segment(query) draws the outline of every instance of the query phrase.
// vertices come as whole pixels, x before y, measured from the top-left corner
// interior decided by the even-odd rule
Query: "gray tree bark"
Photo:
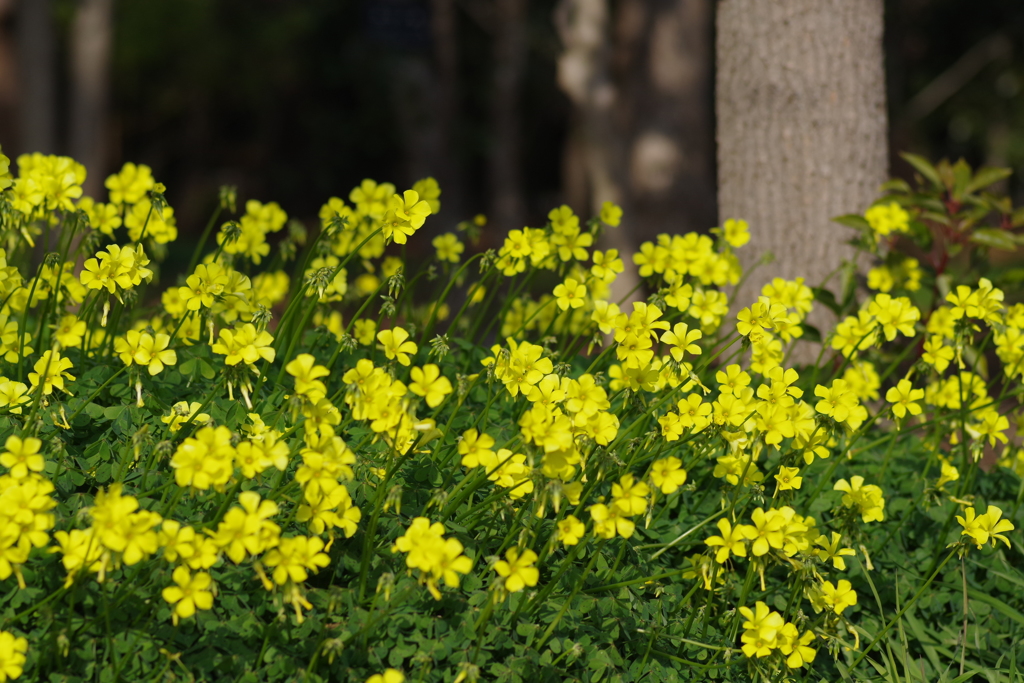
[[[14,0],[0,0],[0,140],[3,144],[3,152],[13,159],[18,151],[17,142],[19,130],[19,82],[17,49],[17,30],[10,18],[17,15]]]
[[[851,237],[849,230],[829,221],[833,216],[863,211],[877,195],[879,185],[887,179],[887,126],[882,48],[883,0],[721,0],[718,5],[716,90],[719,206],[719,219],[742,218],[749,221],[752,239],[739,253],[748,269],[765,251],[774,253],[775,262],[759,268],[736,298],[737,307],[754,301],[762,285],[773,277],[805,277],[808,285],[818,285],[853,252],[844,242]],[[820,308],[811,324],[827,322]]]
[[[72,27],[70,53],[71,96],[70,101],[70,133],[69,144],[71,156],[86,166],[88,173],[84,189],[86,195],[98,197],[106,175],[110,76],[110,58],[113,33],[113,0],[81,0],[78,5]]]
[[[51,153],[56,152],[56,49],[51,0],[20,0],[17,12],[17,36],[20,89],[20,151]]]
[[[522,161],[520,151],[522,140],[521,94],[527,59],[527,22],[528,0],[496,0],[493,6],[492,24],[493,53],[495,65],[491,111],[491,132],[494,137],[490,156],[491,218],[500,231],[523,228],[526,210],[522,179]]]
[[[566,197],[574,207],[598,210],[606,199],[624,206],[623,227],[606,232],[603,246],[618,248],[629,266],[614,294],[622,295],[639,281],[629,258],[641,241],[653,240],[657,234],[705,230],[714,225],[716,212],[715,194],[712,89],[712,0],[621,0],[613,5],[605,0],[561,0],[554,16],[564,49],[559,61],[559,82],[574,104],[574,116],[563,162],[563,184]]]
[[[605,232],[604,246],[618,249],[628,266],[612,287],[613,298],[620,298],[634,289],[639,280],[629,258],[635,247],[628,227],[634,223],[626,191],[625,148],[622,130],[616,125],[614,115],[619,93],[611,75],[610,7],[607,0],[561,0],[556,7],[554,21],[564,47],[557,64],[558,84],[574,104],[576,127],[573,133],[564,168],[569,171],[583,163],[589,196],[591,215],[598,215],[604,201],[611,201],[622,206],[624,213],[622,226]]]
[[[620,0],[614,22],[613,72],[622,92],[619,116],[626,140],[627,185],[636,241],[651,240],[658,234],[707,230],[716,223],[713,103],[713,9],[711,0]]]
[[[459,88],[458,20],[455,0],[431,0],[431,28],[434,58],[437,74],[436,115],[438,128],[440,153],[434,160],[436,167],[435,174],[442,190],[441,217],[442,229],[447,230],[465,217],[465,190],[456,152],[456,131],[458,126],[460,93]]]

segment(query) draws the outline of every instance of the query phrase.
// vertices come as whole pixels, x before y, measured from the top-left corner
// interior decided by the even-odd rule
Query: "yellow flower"
[[[125,365],[129,366],[133,364],[146,367],[150,375],[155,375],[161,372],[166,365],[175,365],[177,361],[176,350],[166,348],[170,345],[170,337],[166,334],[158,333],[154,335],[136,330],[129,330],[124,337],[115,338],[114,348]]]
[[[744,220],[731,219],[727,219],[723,225],[722,230],[722,234],[728,244],[734,248],[738,248],[743,246],[749,242],[750,238],[748,223]]]
[[[711,547],[717,547],[715,560],[720,564],[724,563],[731,554],[741,557],[747,557],[746,541],[755,539],[758,531],[752,526],[740,524],[733,526],[728,519],[722,518],[716,523],[721,535],[711,536],[705,540],[705,544]]]
[[[178,234],[173,209],[166,205],[159,209],[145,196],[126,212],[124,224],[128,231],[129,238],[136,243],[144,237],[160,244],[165,244],[176,240]]]
[[[463,244],[454,233],[445,233],[436,237],[432,241],[432,245],[434,246],[438,260],[454,263],[458,263],[465,248]]]
[[[179,566],[173,572],[172,579],[176,585],[163,588],[162,595],[164,600],[174,606],[172,614],[173,623],[177,625],[179,618],[188,618],[194,615],[197,609],[207,610],[212,608],[213,601],[212,584],[212,578],[208,573],[198,572],[193,577],[186,566]]]
[[[739,608],[740,613],[747,621],[743,622],[744,633],[741,638],[743,643],[742,650],[748,658],[763,657],[770,655],[772,651],[778,647],[778,637],[785,623],[783,617],[777,612],[770,610],[764,602],[758,600],[753,611],[744,605]]]
[[[217,263],[198,265],[195,272],[186,279],[186,286],[180,287],[178,291],[188,310],[196,311],[203,307],[209,308],[213,306],[215,297],[221,295],[229,281],[228,275],[224,268]]]
[[[353,336],[361,345],[368,346],[372,344],[377,332],[377,326],[375,321],[371,319],[362,319],[354,321],[353,332]]]
[[[377,335],[377,339],[381,344],[386,356],[390,360],[397,360],[401,364],[407,366],[411,364],[410,355],[417,353],[417,346],[413,341],[408,341],[409,335],[407,331],[400,327],[380,331]]]
[[[150,167],[127,162],[118,173],[108,177],[105,182],[105,186],[109,191],[111,204],[133,204],[145,197],[146,192],[154,188],[155,182]]]
[[[498,561],[494,566],[495,571],[504,579],[504,588],[510,592],[517,592],[536,585],[539,579],[539,570],[533,566],[539,556],[534,551],[527,549],[520,554],[519,550],[514,547],[508,549],[505,556],[506,560]]]
[[[364,179],[361,184],[352,190],[349,195],[349,200],[355,204],[359,212],[378,218],[382,216],[387,209],[387,203],[389,196],[395,192],[395,186],[389,183],[378,183],[371,179]]]
[[[838,422],[845,422],[859,406],[856,395],[850,390],[847,382],[842,379],[835,379],[829,388],[818,384],[815,389],[815,395],[822,399],[814,406],[818,412],[831,417]]]
[[[753,523],[753,538],[752,551],[754,555],[759,557],[768,553],[771,548],[780,549],[784,546],[784,528],[786,524],[785,516],[777,509],[770,509],[766,512],[761,508],[756,508],[750,517]]]
[[[691,429],[694,433],[699,432],[710,424],[713,407],[711,403],[705,403],[699,394],[694,393],[677,402],[677,407],[679,414],[679,424],[684,429]]]
[[[813,551],[822,562],[832,561],[834,567],[839,570],[846,571],[846,565],[843,556],[852,556],[857,553],[851,548],[838,548],[841,541],[841,535],[836,532],[831,532],[831,540],[823,535],[819,536],[814,543],[821,547]]]
[[[65,387],[65,380],[74,381],[75,377],[66,372],[74,366],[68,358],[62,358],[58,352],[47,350],[33,366],[34,371],[28,374],[31,386],[31,391],[35,391],[38,386],[42,384],[44,395],[50,395],[55,388],[70,394]]]
[[[909,215],[897,202],[891,202],[887,205],[877,205],[872,207],[865,212],[865,218],[874,232],[880,236],[886,236],[893,232],[907,232],[909,228]]]
[[[599,503],[589,507],[588,510],[594,523],[594,532],[598,537],[608,539],[613,538],[617,534],[625,538],[630,538],[635,530],[635,523],[622,513],[617,506],[609,506]]]
[[[816,650],[808,646],[814,642],[816,637],[812,631],[805,631],[801,637],[795,624],[786,623],[778,633],[778,647],[781,653],[787,656],[786,663],[790,669],[800,668],[806,663],[812,662],[816,655]]]
[[[877,521],[884,521],[884,501],[882,489],[875,485],[863,485],[864,477],[855,474],[848,483],[846,479],[839,479],[834,486],[834,490],[846,492],[841,501],[847,507],[856,507],[860,511],[864,522]]]
[[[585,525],[577,518],[573,515],[567,515],[564,519],[558,522],[557,529],[557,539],[567,546],[574,545],[578,543],[585,533]]]
[[[320,378],[329,376],[330,372],[325,366],[317,365],[315,357],[307,353],[298,356],[284,367],[286,371],[295,378],[295,393],[306,395],[316,395],[318,400],[326,395],[326,387]]]
[[[80,346],[86,331],[86,322],[78,319],[77,315],[71,315],[61,316],[53,335],[62,347],[71,348]]]
[[[381,673],[372,675],[368,678],[366,683],[404,683],[405,679],[404,673],[396,669],[390,668]]]
[[[703,337],[702,333],[699,329],[689,330],[687,323],[676,323],[673,329],[663,333],[661,337],[661,342],[671,345],[670,353],[677,362],[682,362],[686,354],[697,355],[701,354],[701,349],[695,342]]]
[[[161,418],[161,421],[168,425],[168,429],[173,433],[179,431],[184,424],[194,417],[193,424],[204,425],[210,422],[210,416],[205,413],[197,413],[201,406],[200,402],[193,402],[181,401],[176,403],[172,406],[170,414]]]
[[[564,283],[557,285],[554,289],[553,293],[556,298],[556,302],[559,308],[564,310],[580,308],[584,305],[587,294],[587,290],[585,285],[581,284],[573,278],[567,278]]]
[[[395,194],[388,200],[387,210],[382,223],[382,228],[385,239],[392,239],[399,244],[406,244],[408,237],[424,224],[426,217],[431,214],[431,208],[427,201],[420,199],[419,193],[414,190],[406,190],[403,195]]]
[[[175,471],[176,484],[182,487],[189,486],[201,490],[206,490],[212,486],[219,488],[226,484],[232,475],[235,450],[231,444],[232,432],[225,426],[212,427],[207,426],[198,430],[193,437],[188,438],[178,446],[169,464]]]
[[[27,639],[15,636],[11,632],[0,631],[0,683],[20,677],[22,673],[26,659],[25,654],[29,648]]]
[[[997,440],[1003,443],[1007,443],[1008,439],[1004,432],[1009,428],[1008,418],[1000,414],[996,408],[991,405],[981,410],[977,411],[973,417],[978,421],[967,424],[966,429],[971,438],[982,440],[987,437],[990,446],[994,446]]]
[[[623,213],[622,209],[617,205],[610,201],[605,201],[602,205],[600,216],[601,221],[612,227],[619,227]]]
[[[624,264],[617,249],[610,249],[604,252],[600,251],[593,251],[592,256],[594,265],[591,268],[591,274],[599,280],[607,284],[609,284],[615,280],[618,273],[624,272]]]
[[[273,338],[267,331],[258,331],[252,323],[243,323],[232,329],[222,329],[219,334],[218,342],[212,345],[211,349],[215,354],[225,355],[225,364],[230,365],[236,365],[242,362],[251,365],[262,359],[272,363],[277,353],[272,346]]]
[[[890,388],[886,394],[886,400],[893,404],[892,409],[895,416],[902,419],[908,412],[913,416],[919,415],[922,411],[920,404],[916,402],[920,400],[924,397],[924,389],[914,389],[910,381],[906,379],[901,379],[896,386]]]
[[[42,443],[40,439],[32,437],[22,438],[11,435],[6,441],[3,451],[0,455],[0,464],[10,470],[10,476],[16,479],[22,479],[28,476],[30,472],[42,473],[45,466],[45,458],[39,453]]]
[[[441,193],[441,189],[436,179],[432,177],[426,177],[414,183],[412,189],[418,193],[422,199],[428,203],[432,214],[437,214],[440,209],[440,203],[439,198]]]
[[[942,488],[947,483],[954,481],[959,480],[960,476],[958,469],[947,460],[942,457],[940,476],[936,484],[936,488]]]
[[[778,484],[778,490],[782,491],[796,489],[800,489],[802,484],[802,478],[799,474],[799,469],[795,467],[785,467],[783,466],[779,468],[779,473],[774,476]]]
[[[841,614],[846,608],[857,604],[857,595],[849,581],[844,579],[839,581],[836,586],[829,581],[825,581],[821,587],[822,601],[826,607],[837,614]]]
[[[673,493],[687,481],[687,471],[683,469],[681,460],[672,456],[655,461],[651,466],[651,481],[666,495]]]
[[[548,217],[554,232],[562,234],[567,232],[578,231],[579,227],[579,219],[568,205],[563,204],[559,207],[553,209],[549,212]]]
[[[437,407],[453,390],[451,383],[447,378],[440,374],[440,368],[435,364],[428,364],[423,367],[414,367],[411,372],[412,381],[409,386],[409,391],[426,399],[427,405],[432,408]]]
[[[631,516],[641,514],[647,509],[647,497],[650,492],[649,486],[642,482],[636,482],[632,474],[625,474],[620,478],[619,482],[612,485],[612,504],[622,515]]]
[[[322,552],[324,544],[320,538],[299,536],[292,538],[282,538],[279,545],[267,554],[264,560],[268,567],[274,567],[273,578],[278,585],[283,585],[290,580],[297,583],[305,581],[308,577],[308,571],[316,571],[320,568],[328,566],[330,561],[328,555]]]
[[[1010,542],[1002,533],[1015,529],[1013,523],[1006,519],[1002,519],[1002,510],[995,506],[989,505],[986,512],[981,515],[977,515],[974,507],[968,507],[965,511],[965,517],[957,516],[957,520],[963,528],[962,535],[970,537],[978,548],[990,542],[994,548],[999,540],[1010,547]]]
[[[907,297],[892,297],[888,294],[880,293],[873,298],[867,308],[867,312],[881,327],[887,341],[891,341],[895,339],[897,332],[907,337],[914,337],[916,333],[914,325],[920,318],[920,312]],[[867,342],[861,347],[866,348]]]

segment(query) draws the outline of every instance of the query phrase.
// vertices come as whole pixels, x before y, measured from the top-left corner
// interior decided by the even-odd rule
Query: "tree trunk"
[[[70,152],[72,157],[86,166],[88,174],[84,188],[85,194],[98,198],[107,170],[106,144],[108,133],[108,104],[110,77],[110,58],[113,28],[112,23],[113,0],[81,0],[78,5],[72,28],[70,54],[71,97],[70,104]]]
[[[759,268],[736,298],[736,306],[745,306],[755,299],[762,285],[773,277],[805,277],[809,285],[818,285],[853,253],[845,241],[852,236],[849,230],[829,221],[833,216],[863,211],[877,195],[879,186],[887,178],[887,127],[882,45],[883,0],[720,0],[717,10],[717,95],[719,219],[740,218],[749,221],[752,239],[739,253],[748,269],[767,251],[775,255],[775,262]],[[819,311],[810,324],[822,324],[829,319]]]
[[[627,142],[627,192],[630,198],[633,237],[637,241],[653,240],[657,234],[704,231],[716,224],[713,101],[713,11],[711,0],[622,0],[618,5],[614,22],[613,73],[621,92],[618,117]]]
[[[0,0],[0,139],[5,154],[12,158],[18,150],[16,142],[19,130],[19,82],[17,50],[17,32],[11,17],[16,16],[16,8],[11,0]]]
[[[53,23],[52,4],[50,0],[21,0],[18,7],[17,20],[17,35],[21,98],[20,117],[20,151],[51,153],[56,152],[56,70],[55,55],[56,49]]]
[[[629,266],[612,287],[613,298],[617,299],[634,290],[639,279],[629,257],[635,246],[630,234],[630,226],[635,224],[625,189],[625,163],[624,142],[621,127],[616,125],[614,115],[619,93],[609,71],[612,49],[610,38],[610,10],[608,0],[561,0],[556,7],[554,20],[564,48],[557,65],[558,83],[574,104],[578,128],[569,144],[579,145],[579,155],[585,164],[591,214],[597,216],[604,201],[611,201],[622,206],[624,213],[622,226],[605,232],[605,246],[618,249]]]
[[[521,228],[524,224],[526,209],[523,189],[520,147],[522,143],[521,95],[527,55],[527,0],[496,0],[494,4],[493,49],[495,66],[493,95],[491,105],[491,126],[494,142],[490,157],[490,177],[492,202],[491,217],[498,231]]]
[[[440,152],[434,162],[436,166],[436,177],[442,190],[441,218],[445,231],[465,217],[465,192],[457,154],[456,133],[459,115],[459,103],[458,22],[455,0],[431,0],[431,29],[434,57],[437,73],[436,111]]]

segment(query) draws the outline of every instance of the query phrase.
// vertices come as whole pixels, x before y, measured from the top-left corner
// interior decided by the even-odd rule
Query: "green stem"
[[[911,600],[906,603],[903,607],[886,625],[883,629],[876,634],[874,638],[849,668],[850,671],[854,670],[881,639],[903,616],[917,601],[924,593],[955,553],[954,549],[947,556],[938,567],[934,570],[924,584],[920,587]]]
[[[222,207],[219,200],[217,206],[211,216],[203,232],[190,260],[187,270],[185,272],[186,276],[194,272],[206,243],[222,211]]]

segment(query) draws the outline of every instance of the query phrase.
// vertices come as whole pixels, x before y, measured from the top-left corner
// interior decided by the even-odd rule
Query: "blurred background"
[[[558,82],[557,65],[564,46],[554,18],[557,0],[0,0],[0,144],[11,157],[26,151],[67,154],[86,164],[90,174],[87,192],[103,198],[102,180],[128,160],[150,165],[176,211],[185,254],[204,225],[222,184],[238,185],[240,199],[277,200],[290,215],[312,223],[321,204],[330,196],[344,196],[365,176],[407,187],[420,177],[435,175],[443,189],[441,218],[427,224],[438,233],[477,213],[487,213],[496,229],[543,223],[547,210],[564,202],[587,215],[589,188],[576,111]],[[613,0],[605,49],[616,96],[611,119],[615,135],[627,149],[626,192],[637,240],[667,231],[705,230],[716,224],[714,117],[714,0]],[[892,173],[905,176],[910,171],[895,154],[906,149],[932,158],[964,156],[971,164],[1010,165],[1016,174],[1004,188],[1024,203],[1024,2],[1017,0],[887,0],[885,45]]]

